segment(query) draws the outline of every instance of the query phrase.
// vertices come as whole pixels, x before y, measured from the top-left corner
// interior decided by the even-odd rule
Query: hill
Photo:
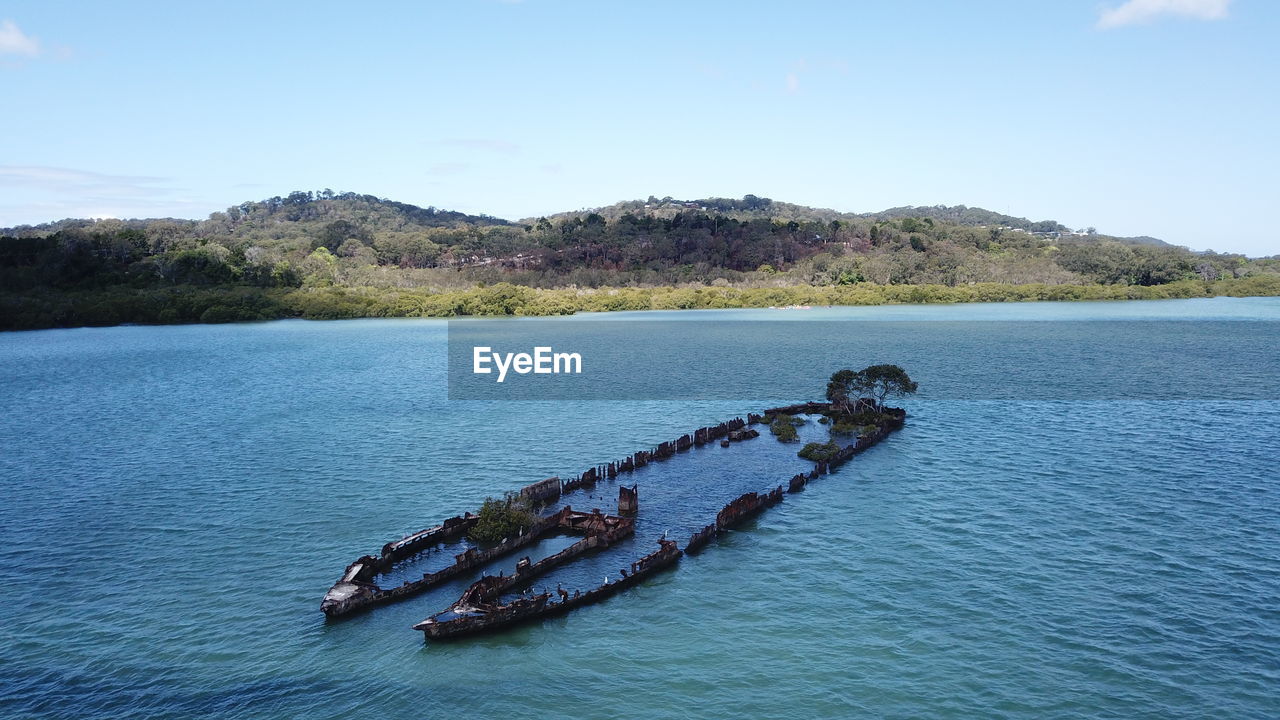
[[[904,206],[876,212],[856,213],[804,206],[747,194],[743,199],[723,198],[706,198],[690,200],[678,200],[670,197],[658,198],[652,196],[644,201],[625,201],[601,208],[556,214],[550,217],[556,220],[595,212],[609,220],[616,219],[627,213],[643,213],[663,215],[689,211],[709,212],[740,220],[764,218],[808,222],[853,221],[865,219],[884,221],[905,218],[927,218],[956,225],[1001,227],[1031,231],[1070,232],[1065,226],[1050,220],[1036,222],[983,209],[964,206]]]
[[[1034,221],[966,206],[905,207],[861,214],[814,208],[749,195],[740,199],[710,198],[690,201],[652,198],[513,222],[494,217],[420,207],[372,196],[323,190],[243,203],[201,220],[72,220],[0,230],[0,294],[7,295],[10,312],[25,316],[37,296],[44,310],[26,324],[0,319],[0,327],[61,325],[80,321],[60,318],[57,310],[69,294],[158,292],[146,317],[156,317],[178,288],[219,289],[247,296],[255,289],[365,288],[385,294],[411,290],[420,294],[463,292],[497,284],[553,289],[686,286],[744,287],[932,286],[954,288],[993,283],[1008,285],[1154,287],[1180,282],[1210,283],[1280,273],[1280,261],[1191,251],[1147,238],[1119,238],[1068,229],[1054,221]],[[194,306],[178,312],[179,320],[203,317],[203,309]],[[133,318],[137,309],[108,316]]]
[[[652,196],[646,201],[625,201],[601,208],[559,213],[548,217],[555,219],[565,219],[595,213],[613,221],[628,213],[642,213],[668,217],[680,212],[699,211],[719,214],[739,220],[765,218],[792,221],[852,221],[861,220],[886,221],[910,218],[922,219],[928,218],[938,222],[971,227],[990,227],[1011,230],[1019,230],[1043,236],[1079,235],[1097,235],[1092,231],[1074,231],[1054,220],[1036,221],[964,205],[902,206],[876,212],[854,213],[799,205],[748,195],[741,199],[713,198],[678,200],[668,197],[659,199]],[[1126,244],[1168,246],[1167,242],[1148,236],[1110,238]],[[532,218],[520,221],[527,223],[537,220]]]

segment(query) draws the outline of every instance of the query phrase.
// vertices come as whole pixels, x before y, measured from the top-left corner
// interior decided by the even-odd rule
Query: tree
[[[899,397],[915,393],[918,386],[900,366],[888,364],[870,366],[857,372],[847,369],[840,370],[832,375],[827,388],[827,398],[839,411],[847,413],[852,411],[852,398],[871,397],[878,407],[883,407],[888,397]]]
[[[839,410],[843,412],[850,412],[850,393],[857,373],[849,369],[844,369],[832,374],[826,392],[826,398]]]
[[[912,381],[904,370],[897,365],[883,364],[868,367],[857,374],[857,388],[863,393],[875,399],[878,406],[883,407],[886,400],[890,397],[903,397],[916,392],[919,384]]]
[[[354,239],[366,245],[370,238],[368,233],[354,223],[344,219],[339,219],[324,226],[317,237],[313,242],[313,249],[322,246],[333,252],[337,252],[347,239]]]
[[[303,262],[302,267],[305,277],[305,284],[312,286],[331,286],[337,278],[337,259],[325,246],[321,245],[314,250]]]
[[[495,543],[507,538],[518,536],[531,528],[536,519],[528,509],[524,500],[514,493],[508,493],[504,499],[486,498],[478,514],[478,520],[469,532],[468,537],[473,541],[485,543]]]

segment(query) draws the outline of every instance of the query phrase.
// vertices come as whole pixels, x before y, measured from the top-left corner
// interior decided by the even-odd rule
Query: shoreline
[[[505,284],[444,292],[358,287],[270,289],[242,286],[180,286],[142,289],[117,287],[98,290],[10,292],[0,294],[0,331],[11,331],[143,325],[217,324],[294,319],[320,320],[382,318],[540,317],[627,311],[736,309],[806,309],[816,307],[863,307],[893,305],[949,305],[990,303],[1107,301],[1280,296],[1280,276],[1263,275],[1211,282],[1188,280],[1153,286],[1008,284],[986,283],[959,286],[858,284],[839,286],[794,285],[771,287],[714,286],[631,288],[543,289]]]

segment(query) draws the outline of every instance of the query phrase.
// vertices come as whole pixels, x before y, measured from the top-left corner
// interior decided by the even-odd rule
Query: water
[[[0,335],[0,717],[344,717],[356,711],[390,717],[969,717],[1274,717],[1280,714],[1280,486],[1275,469],[1280,421],[1276,360],[1263,352],[1280,331],[1280,303],[1273,299],[1220,300],[617,315],[667,319],[891,321],[910,330],[877,339],[884,359],[906,366],[921,383],[906,429],[671,571],[628,593],[564,617],[462,642],[427,644],[409,628],[465,583],[340,622],[325,622],[317,602],[348,561],[388,540],[533,480],[570,473],[788,397],[668,402],[446,402],[443,322],[412,320],[64,330]],[[1171,387],[1169,398],[1134,397],[1105,376],[1031,396],[989,392],[993,357],[1032,365],[1063,348],[1005,336],[1002,320],[1049,322],[1086,363],[1119,348],[1153,373],[1201,368],[1203,384]],[[766,436],[723,452],[741,454],[702,487],[696,469],[718,446],[674,459],[641,486],[641,496],[696,497],[785,482],[791,460]],[[807,367],[779,371],[779,395],[824,382]],[[953,322],[990,322],[981,344],[957,343]],[[1108,331],[1117,321],[1161,341],[1137,344]],[[623,554],[648,552],[638,538]],[[840,368],[841,356],[812,365]]]

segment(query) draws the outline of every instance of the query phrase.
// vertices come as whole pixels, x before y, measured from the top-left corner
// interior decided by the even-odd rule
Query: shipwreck
[[[636,585],[708,546],[719,534],[762,513],[879,442],[905,424],[905,410],[875,406],[877,421],[827,458],[773,486],[729,499],[708,522],[693,529],[683,548],[664,531],[656,549],[608,573],[598,584],[573,589],[532,587],[537,580],[584,557],[622,544],[635,544],[636,525],[661,509],[643,503],[641,485],[617,485],[616,515],[594,508],[586,513],[558,503],[574,493],[588,494],[601,482],[611,480],[693,449],[717,444],[725,448],[760,436],[753,426],[778,416],[822,415],[833,411],[830,403],[808,402],[764,411],[703,428],[616,461],[594,466],[564,481],[555,476],[521,488],[517,497],[540,510],[528,528],[489,546],[467,545],[447,566],[387,588],[376,581],[400,564],[450,544],[463,544],[479,517],[469,512],[385,544],[377,554],[366,555],[349,564],[321,601],[321,610],[333,619],[418,595],[445,582],[458,580],[495,561],[551,536],[577,536],[578,540],[535,562],[528,555],[519,559],[509,573],[485,574],[472,582],[452,604],[411,626],[433,640],[493,631],[564,613],[606,599]],[[600,557],[613,557],[618,549]]]

